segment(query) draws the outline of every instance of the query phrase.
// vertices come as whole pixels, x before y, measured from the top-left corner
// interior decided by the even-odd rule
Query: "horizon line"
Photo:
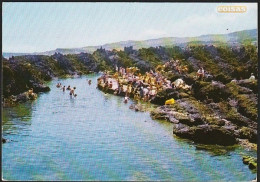
[[[167,37],[153,38],[149,39],[135,40],[123,40],[115,42],[110,42],[104,43],[101,45],[89,45],[81,47],[68,48],[57,48],[50,50],[41,51],[35,52],[13,52],[7,51],[9,52],[2,51],[2,55],[3,53],[16,54],[36,54],[48,52],[57,50],[58,49],[80,49],[90,47],[101,47],[108,44],[114,44],[124,42],[130,42],[128,41],[137,42],[141,41],[156,40],[166,38],[191,38],[204,36],[221,35],[225,35],[229,34],[243,31],[258,30],[257,28],[251,28],[253,29],[249,29],[239,30],[227,33],[213,34],[202,34],[194,36],[190,36],[182,37],[179,36],[175,37]]]

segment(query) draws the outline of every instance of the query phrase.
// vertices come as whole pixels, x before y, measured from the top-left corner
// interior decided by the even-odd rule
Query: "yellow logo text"
[[[217,9],[218,12],[221,13],[245,13],[247,11],[247,7],[245,6],[218,6]]]

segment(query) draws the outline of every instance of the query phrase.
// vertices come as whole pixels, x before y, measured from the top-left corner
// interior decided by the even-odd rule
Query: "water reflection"
[[[3,122],[3,134],[5,137],[5,134],[14,134],[18,132],[20,131],[18,130],[24,130],[28,129],[28,126],[31,125],[32,113],[33,108],[35,104],[35,101],[27,101],[29,102],[18,104],[17,106],[13,107],[8,107],[3,109],[2,124]]]

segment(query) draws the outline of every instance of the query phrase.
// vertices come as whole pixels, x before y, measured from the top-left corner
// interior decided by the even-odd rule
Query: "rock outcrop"
[[[257,159],[253,157],[249,156],[243,156],[243,163],[247,165],[248,165],[249,168],[253,170],[256,170],[257,168]]]
[[[189,139],[199,143],[208,144],[228,145],[232,145],[238,143],[233,133],[229,130],[223,127],[214,125],[205,125],[207,124],[202,125],[192,126],[190,127],[186,125],[180,124],[174,124],[173,131],[174,134],[180,137]]]

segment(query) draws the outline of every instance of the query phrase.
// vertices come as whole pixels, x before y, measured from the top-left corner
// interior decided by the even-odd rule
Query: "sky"
[[[59,3],[15,2],[3,2],[2,7],[2,52],[28,53],[48,51],[58,48],[75,48],[99,45],[121,41],[130,40],[144,40],[165,37],[189,37],[207,34],[223,34],[243,30],[257,28],[257,3],[172,3],[104,3],[87,2],[77,3]],[[221,5],[243,5],[248,7],[246,13],[221,13],[217,12],[217,7]]]

